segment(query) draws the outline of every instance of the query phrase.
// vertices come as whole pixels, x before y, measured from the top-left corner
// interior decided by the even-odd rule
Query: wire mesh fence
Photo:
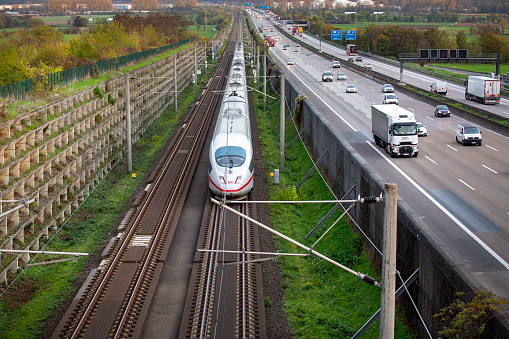
[[[45,76],[31,79],[28,79],[0,86],[0,97],[4,98],[17,100],[25,98],[31,94],[33,89],[36,84],[40,84],[48,89],[58,86],[65,86],[77,81],[81,81],[86,79],[94,73],[99,74],[122,68],[152,56],[163,53],[169,50],[179,47],[188,43],[190,39],[186,39],[172,44],[122,56],[115,58],[100,61],[93,64],[89,64],[76,67],[62,71],[49,74]]]

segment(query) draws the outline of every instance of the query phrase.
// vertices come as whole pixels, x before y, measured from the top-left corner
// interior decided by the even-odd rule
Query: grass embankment
[[[316,257],[279,257],[278,261],[282,269],[285,304],[285,312],[290,321],[295,338],[350,338],[380,308],[381,289],[364,283],[356,277]],[[316,171],[305,182],[298,191],[294,188],[305,175],[312,165],[302,144],[298,140],[286,150],[285,171],[279,174],[281,185],[276,185],[268,178],[269,200],[325,200],[334,198]],[[305,236],[331,208],[334,204],[305,204],[297,205],[283,204],[277,205],[270,205],[271,224],[278,231],[308,246],[312,245],[324,231],[325,226],[306,242]],[[319,252],[354,270],[371,276],[379,281],[378,275],[371,266],[368,256],[363,253],[363,239],[352,232],[347,222],[343,220],[338,223],[314,249]],[[274,108],[271,112],[263,113],[263,95],[253,94],[264,158],[266,162],[265,172],[269,178],[269,173],[279,166],[279,134],[275,128],[279,123],[279,108]],[[300,249],[286,241],[276,238],[277,251],[288,253],[304,253]],[[396,338],[412,338],[398,317],[396,324]],[[379,320],[362,338],[379,338]],[[296,134],[293,124],[287,121],[286,137],[288,143]],[[341,212],[337,211],[329,220],[327,228],[338,218]],[[276,103],[269,98],[267,107],[271,108]],[[271,301],[266,299],[265,304],[270,307]]]
[[[201,86],[195,90],[191,83],[178,97],[178,111],[176,115],[172,104],[152,125],[133,147],[133,168],[137,175],[135,179],[131,179],[131,173],[125,172],[125,164],[118,164],[88,198],[72,218],[60,230],[46,250],[95,253],[99,254],[100,243],[107,241],[112,226],[126,206],[128,199],[134,192],[173,132],[180,124],[182,116],[201,91]],[[44,323],[61,304],[73,296],[76,291],[73,285],[85,265],[85,259],[80,259],[78,263],[67,262],[44,266],[30,267],[0,298],[0,337],[8,339],[29,338],[39,338]],[[202,75],[198,78],[200,84],[209,77],[215,67],[208,67],[208,76]],[[41,242],[41,248],[48,241],[43,238]],[[138,68],[134,66],[127,69]]]
[[[15,116],[52,102],[59,98],[67,96],[90,87],[95,86],[101,83],[112,79],[162,59],[189,47],[189,45],[184,45],[172,50],[168,51],[155,57],[149,58],[137,64],[117,70],[101,74],[95,78],[90,78],[84,81],[74,83],[64,87],[59,87],[39,98],[13,102],[7,105],[6,110],[7,114],[11,118]]]

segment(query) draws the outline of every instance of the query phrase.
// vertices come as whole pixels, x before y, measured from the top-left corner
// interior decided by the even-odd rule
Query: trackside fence
[[[81,81],[86,79],[91,76],[119,69],[138,62],[144,59],[155,55],[160,54],[188,43],[190,39],[186,39],[172,44],[135,53],[130,54],[77,67],[58,72],[52,73],[42,77],[24,80],[0,86],[0,98],[19,100],[28,97],[36,84],[40,83],[46,88],[50,89],[59,86],[65,86],[77,81]]]

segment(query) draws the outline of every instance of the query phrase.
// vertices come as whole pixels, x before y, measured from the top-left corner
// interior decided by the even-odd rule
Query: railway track
[[[198,251],[195,258],[191,280],[181,325],[179,338],[265,338],[265,325],[261,271],[260,265],[255,261],[260,258],[258,254],[250,254],[245,252],[259,252],[258,235],[257,228],[252,225],[244,219],[224,210],[221,206],[209,203],[203,222],[198,244]],[[254,208],[248,204],[234,205],[242,213],[248,215],[256,215]]]
[[[151,299],[175,230],[189,186],[190,180],[189,176],[193,173],[213,115],[216,111],[231,63],[230,54],[234,51],[235,39],[228,44],[215,72],[167,153],[167,157],[157,165],[159,172],[151,181],[150,187],[137,199],[136,210],[128,221],[127,226],[116,238],[116,242],[82,293],[75,299],[54,333],[52,338],[114,338],[137,337],[141,336],[143,322],[148,311]],[[241,38],[242,28],[237,22],[233,36]]]

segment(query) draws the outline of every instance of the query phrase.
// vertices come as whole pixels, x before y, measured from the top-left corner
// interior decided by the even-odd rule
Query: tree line
[[[115,16],[113,21],[90,29],[84,33],[68,42],[64,41],[64,34],[52,26],[40,25],[27,29],[17,31],[0,43],[0,86],[10,83],[36,77],[87,64],[166,45],[192,37],[193,33],[188,32],[187,27],[192,23],[180,15],[156,13],[144,17],[132,16],[122,14]]]

